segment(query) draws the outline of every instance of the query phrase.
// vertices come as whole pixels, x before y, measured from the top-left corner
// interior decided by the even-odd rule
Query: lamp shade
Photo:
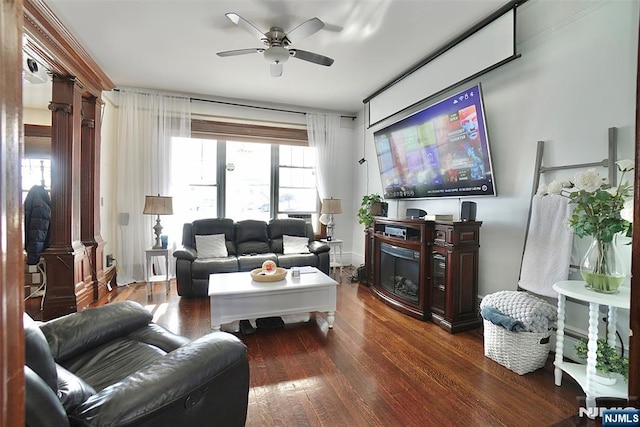
[[[331,199],[323,199],[322,203],[321,214],[338,214],[342,213],[341,203],[341,199],[329,198]]]
[[[151,196],[147,195],[145,198],[145,203],[144,207],[143,214],[160,215],[173,215],[172,202],[172,197],[164,196]]]

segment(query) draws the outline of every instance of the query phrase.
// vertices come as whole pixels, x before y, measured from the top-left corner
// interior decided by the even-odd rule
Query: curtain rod
[[[213,100],[197,98],[189,98],[193,101],[197,101],[214,103],[226,105],[243,107],[250,108],[260,109],[272,111],[283,112],[289,113],[306,115],[306,112],[270,107],[258,106],[238,103],[223,101]],[[347,118],[352,120],[356,120],[356,116],[350,116],[340,115],[341,118]]]
[[[184,96],[189,98],[191,102],[192,101],[197,101],[214,103],[226,105],[243,107],[267,110],[281,112],[306,115],[308,113],[300,111],[283,109],[271,107],[265,107],[245,104],[214,100],[198,98]],[[352,116],[340,115],[341,118],[346,118],[354,120],[358,117]],[[121,90],[115,87],[113,91],[119,92]]]

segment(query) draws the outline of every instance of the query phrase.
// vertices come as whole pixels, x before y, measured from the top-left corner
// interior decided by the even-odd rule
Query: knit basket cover
[[[549,331],[557,317],[557,308],[540,298],[523,291],[499,291],[488,295],[483,298],[480,305],[481,309],[485,307],[492,307],[498,310],[504,314],[510,316],[523,323],[528,332],[544,333]]]

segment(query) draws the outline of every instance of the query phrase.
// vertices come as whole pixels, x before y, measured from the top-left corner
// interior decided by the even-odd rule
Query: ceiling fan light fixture
[[[264,57],[268,62],[277,64],[286,62],[289,58],[290,54],[287,48],[279,46],[272,46],[263,52]]]
[[[270,63],[270,71],[272,77],[282,77],[283,65],[292,55],[297,59],[315,64],[326,66],[331,66],[334,60],[323,55],[298,49],[289,48],[292,44],[306,38],[322,29],[326,25],[318,18],[312,18],[306,21],[287,33],[281,27],[271,27],[269,31],[263,34],[259,29],[236,13],[227,13],[226,15],[229,20],[249,33],[256,37],[264,44],[264,48],[255,48],[237,49],[228,51],[216,52],[219,57],[227,57],[257,53],[262,53],[266,61]]]

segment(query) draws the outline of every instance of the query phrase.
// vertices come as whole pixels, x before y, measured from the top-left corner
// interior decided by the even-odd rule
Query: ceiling
[[[244,100],[353,114],[362,110],[362,101],[414,64],[508,2],[504,0],[302,0],[217,0],[213,1],[193,0],[44,0],[54,13],[118,87],[133,87],[185,94],[203,98]],[[225,58],[217,56],[216,52],[237,49],[263,47],[256,37],[234,24],[224,15],[228,12],[235,12],[264,32],[274,25],[288,31],[310,18],[317,17],[325,23],[325,28],[291,46],[335,59],[332,66],[326,67],[291,57],[285,64],[282,77],[271,77],[268,63],[260,53]]]

